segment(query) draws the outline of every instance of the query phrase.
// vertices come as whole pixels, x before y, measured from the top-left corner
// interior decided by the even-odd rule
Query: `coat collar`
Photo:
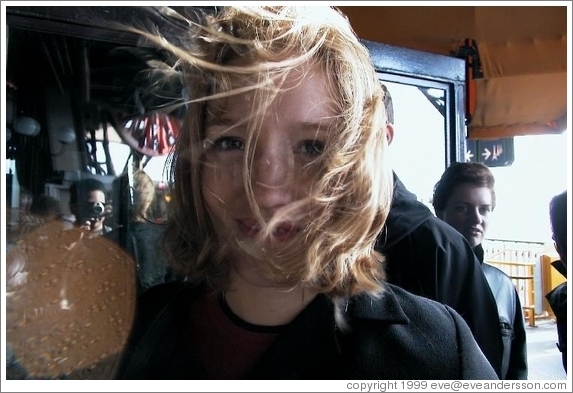
[[[333,302],[326,295],[319,295],[286,327],[281,336],[256,364],[249,374],[247,378],[298,379],[313,376],[314,379],[330,378],[334,375],[343,375],[344,369],[339,369],[344,362],[339,359],[342,353],[341,345],[344,345],[346,328],[352,325],[353,321],[366,320],[381,322],[385,324],[407,324],[409,320],[400,305],[394,289],[388,284],[382,294],[378,298],[365,294],[345,299],[339,299]],[[288,359],[298,358],[300,360],[294,363]]]
[[[361,294],[342,301],[338,301],[338,305],[342,314],[352,319],[356,318],[380,321],[389,323],[406,324],[409,320],[400,304],[396,295],[396,290],[400,291],[395,286],[385,283],[383,292],[377,297],[367,294]]]
[[[385,283],[384,290],[379,298],[364,294],[346,299],[339,299],[334,302],[325,295],[319,295],[287,326],[280,336],[254,365],[245,378],[250,379],[302,379],[307,378],[322,379],[345,375],[343,353],[342,349],[349,336],[345,334],[343,325],[352,326],[353,322],[368,321],[385,324],[408,324],[408,319],[398,301],[402,290]],[[206,374],[197,355],[181,346],[182,341],[185,333],[178,327],[182,326],[179,320],[184,313],[188,299],[197,295],[197,288],[183,284],[169,298],[159,316],[144,335],[128,368],[133,371],[146,366],[153,368],[159,365],[170,365],[165,369],[156,371],[166,373],[173,379],[184,378],[204,378]],[[299,359],[294,363],[291,359]]]
[[[483,264],[485,255],[485,252],[483,248],[482,244],[477,244],[473,249],[474,253],[481,264]]]

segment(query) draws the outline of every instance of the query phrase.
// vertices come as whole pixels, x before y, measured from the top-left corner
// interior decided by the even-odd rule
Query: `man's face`
[[[100,190],[93,190],[86,195],[86,199],[78,202],[78,211],[77,224],[82,228],[94,232],[98,232],[102,231],[105,218],[105,211],[106,197],[104,192]]]
[[[493,209],[493,204],[492,191],[486,187],[482,187],[470,184],[461,184],[455,188],[448,200],[445,208],[438,217],[452,226],[466,238],[472,247],[474,247],[482,243],[490,220],[490,214]]]

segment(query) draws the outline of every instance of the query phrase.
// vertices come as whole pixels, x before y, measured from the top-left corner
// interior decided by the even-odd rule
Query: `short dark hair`
[[[383,101],[384,105],[387,115],[387,123],[392,124],[394,124],[394,114],[393,103],[391,95],[386,86],[383,82],[382,84],[381,82],[382,90],[384,92]]]
[[[496,202],[495,191],[495,179],[490,169],[485,165],[481,163],[469,162],[453,162],[445,171],[442,175],[440,180],[435,184],[432,202],[436,213],[444,210],[447,204],[449,198],[455,187],[467,183],[482,187],[486,187],[490,189],[492,193],[492,211],[495,207]]]
[[[567,253],[567,243],[566,239],[567,235],[567,189],[561,193],[554,196],[551,200],[549,206],[549,211],[552,234],[562,262],[565,262]]]
[[[69,204],[72,211],[74,210],[80,200],[85,199],[90,192],[95,191],[101,191],[107,196],[107,190],[105,184],[99,180],[92,178],[86,178],[77,181],[72,184],[70,188],[70,197]]]
[[[30,213],[31,213],[43,218],[53,218],[58,217],[61,213],[61,208],[59,200],[49,195],[42,194],[34,199],[30,207]]]

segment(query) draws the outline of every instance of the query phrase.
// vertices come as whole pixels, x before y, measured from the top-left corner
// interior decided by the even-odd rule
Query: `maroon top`
[[[193,351],[197,353],[208,373],[215,379],[241,379],[275,339],[283,326],[261,326],[248,323],[234,314],[225,301],[223,295],[204,293],[189,304],[189,314],[195,317],[188,319],[188,326],[190,333],[190,344]]]

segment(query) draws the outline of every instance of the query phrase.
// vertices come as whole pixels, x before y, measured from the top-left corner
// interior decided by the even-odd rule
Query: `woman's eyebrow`
[[[331,131],[333,124],[333,119],[328,119],[315,122],[301,122],[296,124],[294,128],[304,133],[325,133]]]
[[[229,126],[233,125],[237,122],[226,115],[222,114],[218,116],[208,116],[207,120],[206,121],[207,126],[222,125]]]
[[[232,128],[240,127],[248,122],[248,117],[244,116],[237,117],[237,116],[228,112],[220,111],[215,113],[208,113],[206,120],[206,126],[225,126],[231,129]]]

